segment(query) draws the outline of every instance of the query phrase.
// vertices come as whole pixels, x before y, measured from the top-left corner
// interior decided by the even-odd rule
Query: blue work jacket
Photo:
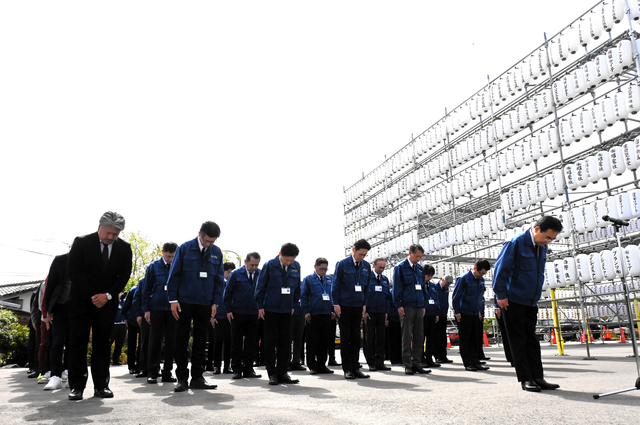
[[[449,287],[443,288],[441,284],[437,282],[436,289],[438,294],[439,310],[439,317],[446,317],[448,313],[449,307]]]
[[[365,301],[366,311],[368,313],[387,313],[391,299],[390,287],[388,278],[384,275],[380,275],[380,282],[378,282],[375,274],[372,270],[370,273],[369,287]]]
[[[222,303],[218,305],[216,312],[215,318],[219,320],[223,319],[227,320],[227,312],[226,308],[224,304],[224,293],[228,284],[228,280],[224,278],[223,289],[223,294],[222,299],[223,299]]]
[[[134,295],[132,307],[132,311],[136,314],[136,317],[140,317],[144,316],[144,312],[142,306],[142,296],[144,292],[146,284],[145,277],[139,280],[137,287],[138,288]]]
[[[504,244],[495,264],[493,283],[493,289],[498,300],[507,299],[516,303],[531,306],[536,306],[541,296],[544,279],[544,272],[547,255],[547,246],[539,246],[539,258],[536,257],[531,231],[527,231],[516,236]]]
[[[327,274],[324,277],[324,282],[321,282],[317,274],[315,272],[304,278],[301,287],[300,303],[303,314],[320,315],[329,315],[334,312],[331,292],[332,292],[333,277]],[[328,296],[329,300],[324,300],[323,295]]]
[[[224,275],[223,256],[220,248],[213,244],[209,246],[202,257],[197,238],[196,238],[181,245],[177,250],[169,272],[168,285],[168,291],[169,301],[175,301],[201,305],[220,305],[222,301],[222,296],[224,285]],[[200,278],[201,272],[207,272],[207,278]]]
[[[170,311],[170,305],[168,297],[167,282],[170,267],[164,263],[163,257],[149,264],[146,272],[145,279],[145,284],[142,296],[142,308],[143,312],[154,310],[166,311]]]
[[[123,317],[127,320],[129,326],[133,326],[138,327],[137,318],[140,314],[136,314],[133,301],[136,293],[138,290],[138,285],[129,290],[125,299],[122,309],[122,313]]]
[[[440,316],[440,309],[438,293],[436,285],[441,286],[430,281],[426,283],[428,287],[428,293],[427,298],[425,302],[425,315],[432,316]]]
[[[466,274],[456,279],[452,301],[454,312],[456,314],[478,315],[483,308],[484,302],[485,281],[484,278],[476,278],[471,269]]]
[[[285,275],[283,278],[279,255],[265,263],[257,281],[255,292],[255,297],[258,308],[273,313],[291,313],[294,308],[294,303],[299,303],[301,273],[299,263],[295,261],[288,267]],[[289,288],[289,294],[283,294],[282,288]]]
[[[416,271],[413,270],[407,258],[394,268],[393,279],[393,296],[394,302],[397,308],[403,307],[425,307],[425,300],[428,296],[426,290],[424,269],[420,264],[416,264]],[[416,289],[416,285],[420,285],[420,289]]]
[[[249,282],[249,278],[246,269],[246,265],[233,271],[230,275],[224,294],[224,302],[225,308],[228,313],[254,315],[258,315],[258,309],[255,297],[255,290],[257,281],[261,272],[259,268],[254,272],[253,279],[253,283]]]
[[[371,272],[371,268],[368,262],[363,260],[356,271],[354,263],[353,257],[351,255],[338,262],[334,275],[334,281],[332,289],[332,297],[334,306],[363,307]],[[359,291],[355,287],[360,287]]]

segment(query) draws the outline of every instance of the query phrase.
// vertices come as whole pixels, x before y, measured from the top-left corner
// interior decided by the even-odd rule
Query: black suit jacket
[[[69,254],[64,254],[55,257],[50,267],[49,273],[47,277],[47,284],[45,294],[45,301],[47,312],[51,313],[64,287],[64,284],[67,277],[67,265]]]
[[[103,268],[100,241],[97,232],[76,238],[69,253],[68,268],[68,274],[71,281],[70,299],[67,301],[70,317],[81,314],[94,307],[90,298],[96,294],[109,293],[113,296],[112,300],[107,302],[103,308],[105,314],[115,316],[118,306],[118,295],[123,289],[130,278],[132,267],[132,252],[130,244],[119,238],[114,242],[109,260],[106,269]]]

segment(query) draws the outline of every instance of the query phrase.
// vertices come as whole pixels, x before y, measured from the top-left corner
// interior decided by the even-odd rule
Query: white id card
[[[290,288],[288,287],[282,287],[281,290],[281,294],[290,294]]]
[[[362,287],[360,285],[356,285],[355,288],[355,292],[360,292],[362,291]]]
[[[167,291],[167,285],[165,285],[164,288],[165,291]]]
[[[330,301],[329,295],[327,294],[323,294],[322,297],[323,297],[323,301]]]
[[[435,304],[434,300],[432,299],[430,299],[429,301],[429,305],[430,303],[431,305]]]
[[[415,287],[416,290],[422,290],[422,286],[420,284],[416,284]]]
[[[199,276],[201,278],[205,278],[205,280],[208,276],[206,271],[200,271]]]
[[[382,292],[382,286],[380,285],[376,285],[375,288],[375,292]]]

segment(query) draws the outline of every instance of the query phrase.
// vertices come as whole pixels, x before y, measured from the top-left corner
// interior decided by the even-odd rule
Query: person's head
[[[230,274],[236,267],[234,263],[232,262],[226,262],[223,264],[224,272],[224,277],[225,279],[229,279]]]
[[[260,261],[260,255],[256,252],[252,252],[247,254],[245,259],[244,261],[245,267],[248,273],[254,273],[257,269],[259,265]]]
[[[164,260],[167,264],[171,264],[175,255],[178,246],[176,243],[172,242],[168,242],[163,245],[162,252],[162,256]]]
[[[320,257],[316,259],[314,266],[315,272],[319,275],[317,276],[323,277],[326,275],[328,268],[328,261],[326,258]]]
[[[444,288],[448,287],[450,285],[454,282],[454,280],[453,276],[449,275],[446,275],[441,281],[441,286]]]
[[[373,262],[372,264],[374,272],[380,276],[386,267],[386,261],[384,258],[378,257]]]
[[[417,244],[412,244],[409,249],[409,252],[408,257],[412,264],[417,264],[420,260],[421,259],[423,254],[424,254],[424,249],[421,245]]]
[[[562,222],[558,218],[550,216],[542,216],[535,224],[533,230],[533,237],[536,245],[543,246],[552,242],[563,229]]]
[[[279,253],[281,263],[287,267],[291,265],[295,260],[299,253],[299,249],[294,243],[290,243],[283,244]]]
[[[476,278],[479,278],[485,275],[489,270],[491,266],[489,262],[490,261],[482,259],[484,260],[479,260],[474,264],[473,273]]]
[[[108,245],[116,241],[120,233],[125,227],[125,220],[123,216],[115,212],[107,211],[102,216],[99,221],[98,235],[101,242]]]
[[[361,262],[366,256],[368,252],[371,248],[370,244],[364,239],[359,239],[361,240],[356,241],[352,249],[353,256],[356,261]]]
[[[435,273],[435,271],[434,267],[429,264],[426,264],[422,267],[424,268],[425,276],[425,280],[428,281],[432,279]]]
[[[219,237],[221,232],[219,226],[215,223],[211,221],[207,221],[202,224],[200,230],[199,234],[200,242],[203,247],[207,248],[213,244]]]

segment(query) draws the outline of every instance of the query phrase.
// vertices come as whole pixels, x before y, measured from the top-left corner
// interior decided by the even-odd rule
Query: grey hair
[[[99,225],[102,226],[114,227],[121,231],[125,229],[125,220],[123,216],[115,212],[107,211],[102,216],[99,221]]]

